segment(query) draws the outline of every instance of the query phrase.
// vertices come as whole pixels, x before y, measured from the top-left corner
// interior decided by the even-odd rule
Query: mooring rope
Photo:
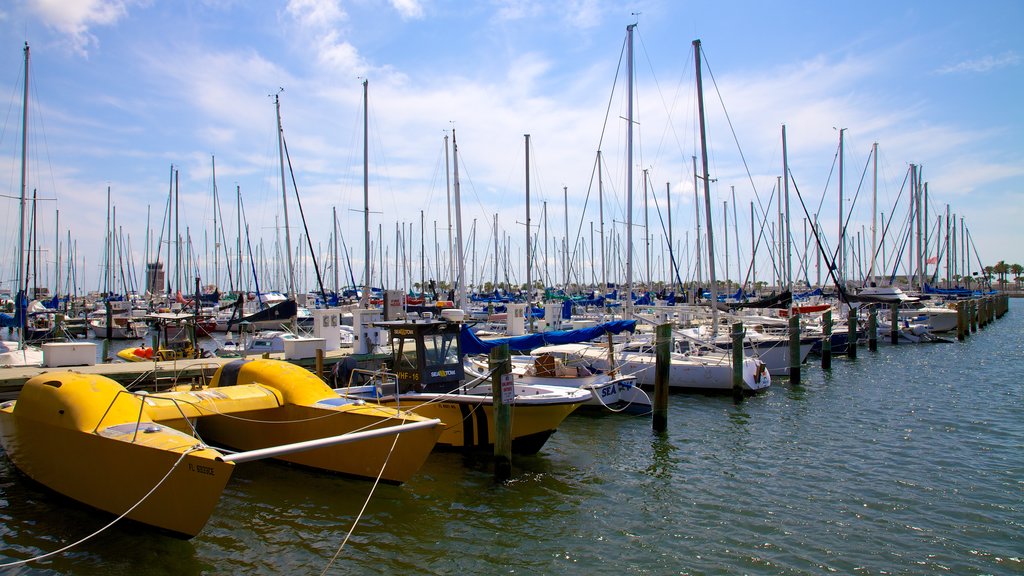
[[[354,520],[350,529],[332,557],[321,573],[322,576],[328,571],[337,559],[357,527],[379,483],[385,469],[396,446],[401,433],[394,434],[394,439],[391,447],[377,476],[374,481],[368,494],[358,514]]]

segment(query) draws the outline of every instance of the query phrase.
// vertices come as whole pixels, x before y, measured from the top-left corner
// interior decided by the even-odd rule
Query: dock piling
[[[671,323],[659,324],[655,329],[656,343],[655,390],[652,418],[652,430],[657,433],[664,433],[667,429],[668,395],[669,381],[670,355],[672,343]]]
[[[732,388],[735,401],[741,401],[743,397],[743,382],[744,352],[743,348],[744,330],[742,322],[737,322],[732,325],[731,333],[732,345],[732,363],[733,369]]]
[[[857,355],[858,322],[857,310],[851,307],[848,313],[848,341],[847,356],[851,359],[856,359]]]
[[[511,477],[511,403],[514,398],[514,377],[511,373],[510,352],[507,344],[503,344],[491,349],[489,356],[489,368],[492,372],[492,397],[494,417],[495,438],[494,447],[494,469],[495,481],[500,482],[507,480]]]
[[[890,306],[890,343],[893,345],[897,345],[899,340],[899,319],[898,304],[892,303]]]
[[[878,342],[877,341],[877,308],[872,304],[869,309],[868,328],[868,341],[869,351],[877,351]]]
[[[823,335],[821,355],[821,365],[822,369],[831,370],[832,348],[832,309],[824,311],[822,318]]]
[[[789,340],[789,375],[791,384],[800,384],[801,376],[801,357],[800,350],[801,334],[799,316],[796,312],[790,315],[788,328]]]

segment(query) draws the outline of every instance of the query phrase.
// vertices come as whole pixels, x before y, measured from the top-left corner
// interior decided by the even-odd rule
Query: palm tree
[[[1024,266],[1015,263],[1015,264],[1010,265],[1009,270],[1014,276],[1014,280],[1017,288],[1019,289],[1022,278],[1021,277],[1024,272]]]
[[[1005,289],[1006,277],[1009,272],[1009,265],[1005,261],[1001,260],[993,267],[993,271],[999,278],[1000,287]]]

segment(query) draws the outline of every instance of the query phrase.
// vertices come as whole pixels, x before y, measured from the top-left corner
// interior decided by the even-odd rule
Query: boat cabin
[[[373,325],[389,329],[392,352],[392,369],[397,376],[399,389],[421,391],[452,391],[465,377],[459,340],[460,324],[442,320],[425,319],[377,322]]]

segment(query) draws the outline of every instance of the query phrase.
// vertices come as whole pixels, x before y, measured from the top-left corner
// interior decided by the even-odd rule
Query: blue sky
[[[909,163],[920,164],[929,187],[929,220],[947,209],[964,220],[984,264],[1024,262],[1022,175],[1024,171],[1024,4],[1016,1],[956,2],[682,2],[338,0],[161,2],[37,0],[0,7],[0,89],[7,97],[0,150],[4,214],[0,281],[11,286],[16,237],[20,166],[20,118],[24,41],[31,43],[30,188],[49,200],[39,202],[38,233],[45,260],[54,267],[54,209],[60,209],[60,235],[77,243],[79,287],[98,289],[108,188],[137,267],[145,256],[146,221],[157,236],[167,200],[171,164],[178,168],[181,234],[188,227],[199,260],[212,260],[212,155],[216,158],[217,182],[228,238],[235,238],[234,191],[240,187],[252,241],[272,254],[282,201],[272,94],[280,92],[283,127],[310,232],[321,259],[327,248],[334,208],[357,273],[362,269],[362,78],[369,80],[370,206],[374,243],[380,228],[391,260],[397,222],[411,230],[413,274],[419,280],[420,210],[425,213],[427,267],[447,260],[447,204],[443,137],[457,131],[465,242],[476,219],[478,251],[470,278],[492,278],[493,217],[498,214],[499,237],[508,236],[520,283],[525,214],[524,134],[531,134],[531,220],[543,240],[542,203],[547,202],[549,275],[561,280],[562,261],[553,248],[565,235],[564,195],[568,196],[571,240],[581,228],[583,280],[599,274],[599,262],[590,263],[590,226],[598,227],[595,151],[602,148],[606,233],[626,235],[625,70],[620,59],[628,24],[635,21],[634,277],[646,278],[641,170],[646,168],[663,213],[667,183],[671,192],[673,230],[685,279],[692,277],[694,225],[692,157],[697,147],[692,39],[702,39],[718,277],[725,271],[723,202],[738,203],[739,260],[732,215],[728,220],[731,279],[750,261],[750,202],[767,206],[782,165],[781,126],[786,124],[794,241],[803,251],[803,214],[793,189],[797,186],[834,247],[838,233],[837,128],[845,129],[845,211],[870,248],[871,175],[860,181],[873,142],[879,142],[878,211],[896,216],[885,248],[891,270],[897,234],[909,208],[903,182]],[[652,198],[648,229],[656,247],[665,242]],[[293,195],[288,208],[293,248],[302,230]],[[760,246],[757,279],[770,279],[767,248]],[[663,277],[663,250],[654,250],[652,276]]]

